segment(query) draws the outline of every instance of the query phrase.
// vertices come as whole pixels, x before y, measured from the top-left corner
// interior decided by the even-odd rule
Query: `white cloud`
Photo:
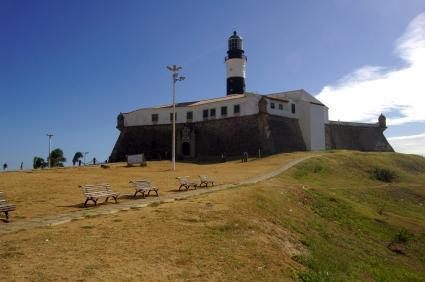
[[[424,134],[412,135],[408,136],[392,137],[388,138],[388,140],[395,150],[395,151],[403,153],[407,153],[416,154],[420,155],[425,156],[425,132]]]
[[[352,72],[333,85],[326,85],[316,97],[329,107],[329,119],[336,120],[371,122],[376,122],[380,113],[391,113],[387,120],[387,124],[394,125],[410,122],[425,122],[425,13],[421,13],[411,21],[405,32],[396,42],[395,54],[407,63],[405,67],[398,69],[390,69],[378,66],[365,66]]]

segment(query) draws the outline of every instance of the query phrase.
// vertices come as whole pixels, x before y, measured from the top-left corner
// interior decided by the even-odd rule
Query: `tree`
[[[33,159],[33,167],[34,169],[41,168],[44,166],[45,162],[45,160],[43,158],[35,156]]]
[[[51,151],[49,159],[52,168],[53,167],[62,167],[65,165],[63,164],[66,160],[66,158],[64,156],[63,151],[59,148],[57,148],[52,151]]]
[[[72,161],[73,165],[74,167],[76,163],[82,158],[83,158],[83,156],[82,152],[76,152],[74,156]]]

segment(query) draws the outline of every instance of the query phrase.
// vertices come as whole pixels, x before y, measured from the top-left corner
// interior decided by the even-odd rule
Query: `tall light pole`
[[[173,88],[173,103],[172,130],[172,158],[173,168],[174,172],[176,170],[175,155],[176,136],[176,132],[175,126],[176,122],[175,101],[175,85],[177,81],[182,81],[186,78],[184,77],[179,75],[178,71],[182,69],[181,67],[176,65],[171,65],[173,66],[167,66],[167,69],[171,71],[172,72]]]
[[[48,159],[47,157],[48,163],[48,167],[51,168],[51,160],[50,156],[51,152],[51,138],[55,135],[51,134],[48,133],[48,134],[45,135],[48,136],[48,144],[49,142],[48,149]]]

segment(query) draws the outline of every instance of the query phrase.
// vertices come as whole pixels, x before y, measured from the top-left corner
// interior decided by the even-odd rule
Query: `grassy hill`
[[[50,228],[40,228],[0,236],[0,280],[30,279],[35,280],[83,279],[120,280],[268,280],[341,281],[352,280],[401,281],[425,281],[425,158],[393,153],[366,153],[334,151],[304,162],[275,178],[258,183],[176,202],[81,220]],[[258,167],[265,165],[265,159],[257,162]]]

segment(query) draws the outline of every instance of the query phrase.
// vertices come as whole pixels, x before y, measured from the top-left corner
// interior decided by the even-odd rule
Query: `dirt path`
[[[189,198],[222,190],[234,188],[248,184],[252,184],[269,179],[276,176],[303,161],[321,155],[314,155],[295,159],[278,168],[269,173],[247,179],[235,184],[226,184],[217,186],[210,188],[203,188],[195,190],[186,191],[164,196],[133,200],[130,202],[97,206],[78,210],[71,212],[62,213],[50,216],[47,216],[24,220],[14,221],[7,224],[2,224],[0,231],[0,234],[5,234],[40,227],[45,227],[54,226],[77,220],[115,213],[131,209],[135,209],[158,205],[162,203],[166,203]]]

